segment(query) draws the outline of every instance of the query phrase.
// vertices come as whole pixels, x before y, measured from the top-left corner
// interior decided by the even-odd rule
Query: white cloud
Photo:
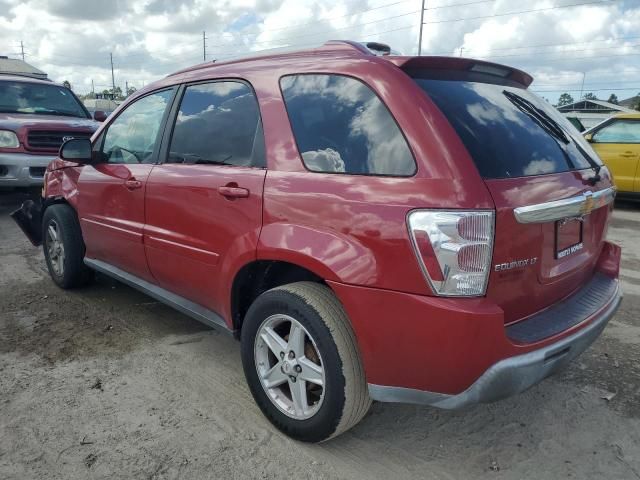
[[[109,52],[114,54],[116,83],[123,88],[125,81],[139,87],[171,72],[202,61],[202,31],[206,29],[209,58],[225,59],[252,51],[285,46],[318,45],[329,39],[343,38],[382,41],[405,53],[416,54],[419,17],[419,2],[412,0],[398,3],[391,0],[243,0],[231,2],[224,0],[121,0],[110,2],[95,0],[0,0],[0,54],[18,54],[20,40],[24,41],[28,61],[48,72],[55,81],[69,80],[79,93],[90,91],[92,78],[99,90],[110,87],[111,79]],[[535,0],[528,2],[505,0],[477,3],[466,0],[437,0],[427,2],[422,53],[460,55],[484,58],[525,69],[536,78],[532,88],[554,101],[564,89],[578,97],[584,71],[586,91],[594,91],[600,98],[607,98],[612,88],[629,88],[616,92],[621,99],[640,91],[640,35],[636,27],[640,24],[640,1],[612,1],[601,4],[552,9],[547,8],[567,4],[566,0]],[[507,15],[502,14],[523,10],[541,10],[536,12]]]

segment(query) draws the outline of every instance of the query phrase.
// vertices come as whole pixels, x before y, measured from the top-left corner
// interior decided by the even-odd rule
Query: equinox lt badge
[[[536,264],[538,259],[537,257],[533,257],[529,259],[516,260],[511,262],[498,264],[495,265],[495,271],[497,272],[510,270],[518,268],[522,268]]]

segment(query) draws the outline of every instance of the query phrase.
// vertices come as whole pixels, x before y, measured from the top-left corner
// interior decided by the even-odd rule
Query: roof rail
[[[331,40],[312,48],[301,50],[304,51],[315,51],[320,52],[323,50],[349,50],[357,52],[363,55],[372,56],[391,55],[389,54],[399,55],[399,53],[393,50],[386,44],[375,42],[367,42],[363,43],[349,40]],[[224,60],[218,63],[222,65],[261,58],[276,57],[291,54],[300,50],[293,47],[279,47],[275,49],[267,49],[263,51],[254,51],[252,55]],[[167,75],[169,77],[189,72],[211,67],[219,64],[214,60],[189,67]]]

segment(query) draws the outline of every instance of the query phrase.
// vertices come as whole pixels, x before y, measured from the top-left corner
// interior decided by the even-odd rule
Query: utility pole
[[[462,52],[463,54],[464,47],[460,47],[459,57],[462,57]]]
[[[111,72],[112,76],[112,93],[115,100],[115,78],[114,74],[113,57],[112,53],[110,53]]]
[[[583,76],[582,81],[580,93],[580,97],[579,100],[582,100],[583,96],[584,84],[585,82],[586,72],[582,72]]]
[[[21,49],[21,53],[23,63],[25,61],[25,57],[23,41],[21,41],[20,43]]]
[[[92,86],[92,94],[95,94],[95,90],[94,81],[93,79],[91,80]]]
[[[129,88],[128,85],[128,81],[125,81],[125,98],[128,97]]]
[[[424,21],[425,3],[425,0],[422,0],[422,5],[420,19],[419,37],[418,44],[418,56],[422,55],[421,54],[422,44],[423,31]]]
[[[203,62],[206,62],[206,33],[207,32],[203,31]]]

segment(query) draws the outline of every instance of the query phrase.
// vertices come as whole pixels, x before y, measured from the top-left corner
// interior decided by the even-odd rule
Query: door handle
[[[222,186],[218,187],[219,194],[229,199],[244,198],[248,198],[250,193],[248,189],[232,185]]]
[[[135,179],[136,178],[132,178],[125,181],[125,187],[130,190],[133,190],[138,189],[142,187],[142,182]]]
[[[621,157],[628,158],[637,157],[635,156],[637,155],[632,152],[626,152],[622,154],[620,154]]]

